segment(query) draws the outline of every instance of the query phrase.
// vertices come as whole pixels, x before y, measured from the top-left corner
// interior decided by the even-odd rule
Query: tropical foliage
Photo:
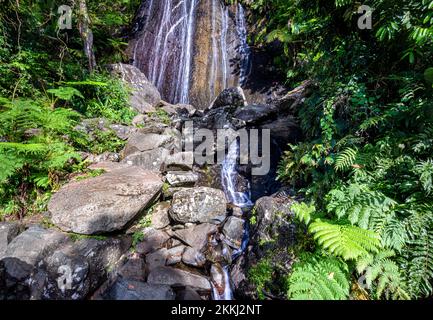
[[[410,0],[398,1],[374,0],[362,2],[372,8],[372,29],[358,29],[358,21],[364,12],[358,14],[359,2],[350,0],[321,1],[291,0],[261,1],[247,2],[254,12],[252,18],[256,31],[251,40],[257,47],[271,43],[280,48],[280,54],[274,63],[287,78],[287,84],[292,87],[306,79],[312,79],[317,87],[296,113],[303,131],[303,138],[296,144],[290,145],[280,164],[279,179],[304,195],[304,202],[293,208],[300,225],[307,225],[307,231],[317,245],[309,254],[301,253],[288,279],[288,298],[334,299],[357,298],[355,287],[362,291],[365,299],[412,299],[432,296],[433,268],[432,239],[433,199],[432,194],[433,158],[433,92],[432,88],[433,34],[433,2],[429,0]]]
[[[76,1],[49,1],[7,0],[2,2],[0,10],[0,220],[9,217],[23,218],[27,215],[43,212],[52,192],[71,174],[88,172],[81,156],[83,152],[102,153],[106,151],[118,151],[124,143],[110,131],[92,127],[91,134],[79,128],[83,118],[104,118],[108,122],[129,123],[135,115],[128,105],[128,89],[117,80],[107,75],[101,67],[91,73],[87,70],[86,59],[75,19],[71,30],[58,30],[58,8],[62,5],[69,5],[77,11]],[[121,53],[125,46],[122,40],[140,1],[88,1],[88,8],[93,25],[96,57],[99,66],[108,63],[121,61],[124,57]]]

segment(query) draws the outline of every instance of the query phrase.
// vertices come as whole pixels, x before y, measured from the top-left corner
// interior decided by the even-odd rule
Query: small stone
[[[160,230],[157,230],[153,228],[147,228],[143,231],[144,235],[143,240],[136,245],[136,253],[144,255],[156,251],[162,248],[165,244],[170,238],[168,234]]]
[[[150,272],[156,268],[158,267],[165,266],[166,264],[167,259],[168,255],[168,250],[165,248],[163,248],[147,255],[146,256],[146,265],[148,272]]]
[[[169,215],[170,203],[168,202],[161,202],[163,203],[158,203],[154,208],[152,212],[152,218],[151,222],[152,226],[153,227],[157,229],[163,229],[169,225],[170,223]]]
[[[171,249],[167,251],[167,258],[166,265],[174,265],[180,263],[182,260],[182,255],[186,247],[184,246],[180,246],[172,248]]]
[[[199,177],[198,175],[193,172],[173,171],[172,172],[168,172],[166,176],[167,182],[173,187],[192,187],[198,181]]]
[[[212,224],[203,223],[205,224],[196,225],[192,227],[186,229],[178,230],[174,232],[176,237],[191,247],[197,249],[195,250],[201,251],[207,246],[208,242],[209,236],[217,232],[218,230],[217,225]]]
[[[206,263],[206,257],[200,252],[193,248],[189,247],[184,251],[182,258],[182,262],[186,264],[191,266],[200,268],[204,266]]]

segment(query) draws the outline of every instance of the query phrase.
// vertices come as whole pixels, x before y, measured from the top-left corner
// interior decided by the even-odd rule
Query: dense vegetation
[[[117,123],[129,123],[135,114],[127,104],[128,90],[120,82],[108,76],[103,65],[124,60],[123,50],[127,44],[123,40],[139,3],[135,0],[111,1],[87,1],[87,7],[94,38],[93,50],[98,61],[96,70],[89,69],[83,45],[83,36],[76,27],[83,20],[77,4],[85,1],[60,1],[4,0],[0,9],[0,220],[9,217],[23,218],[26,214],[43,212],[52,191],[57,189],[62,181],[72,173],[87,172],[86,163],[82,161],[82,152],[101,153],[105,151],[117,151],[123,144],[109,129],[94,127],[90,133],[85,130],[75,130],[83,118],[94,118],[101,117]],[[73,7],[73,29],[60,31],[58,21],[60,15],[56,10],[65,3]]]
[[[357,27],[359,2],[351,0],[272,0],[245,1],[253,10],[256,29],[252,42],[257,46],[277,42],[281,48],[281,55],[274,61],[280,71],[286,74],[288,86],[293,87],[305,79],[313,80],[317,87],[302,107],[295,111],[304,132],[304,139],[286,152],[280,166],[279,178],[304,196],[304,202],[294,207],[298,221],[306,226],[310,238],[315,244],[312,250],[310,243],[299,249],[297,260],[286,282],[287,298],[294,299],[412,299],[430,297],[433,292],[433,138],[433,2],[429,0],[371,0],[364,3],[374,9],[372,30],[362,30]],[[273,276],[267,268],[263,275]]]
[[[296,249],[296,263],[281,285],[288,299],[412,299],[432,297],[433,287],[433,0],[373,0],[364,2],[374,8],[372,30],[361,30],[357,27],[359,2],[352,0],[242,0],[251,9],[254,28],[250,41],[256,47],[272,43],[282,51],[273,63],[287,78],[287,87],[294,87],[306,79],[312,80],[315,87],[303,106],[294,111],[303,131],[303,140],[289,147],[280,164],[279,179],[303,195],[304,201],[293,208],[298,223],[307,230],[307,237]],[[140,0],[87,1],[94,41],[93,49],[97,63],[95,69],[83,49],[86,34],[77,29],[59,30],[57,8],[66,2],[70,5],[84,1],[30,0],[3,0],[0,9],[0,220],[44,211],[51,193],[71,174],[88,171],[81,152],[99,153],[119,150],[123,144],[111,131],[94,128],[91,132],[75,130],[82,119],[102,117],[117,123],[129,123],[135,114],[127,106],[128,89],[105,73],[103,65],[125,60],[126,33]],[[266,290],[275,268],[266,259],[259,263],[252,280],[259,284],[259,291]],[[85,18],[75,5],[77,22]]]

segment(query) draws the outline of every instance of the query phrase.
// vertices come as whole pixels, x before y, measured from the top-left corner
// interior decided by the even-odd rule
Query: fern
[[[411,298],[407,290],[406,285],[401,274],[399,266],[391,259],[395,257],[395,252],[390,250],[380,251],[376,256],[368,255],[360,259],[357,263],[357,270],[359,274],[365,274],[367,288],[374,291],[375,297],[379,299],[383,297],[396,300],[406,300]]]
[[[331,191],[327,196],[328,205],[327,206],[327,211],[334,214],[339,218],[346,218],[353,224],[365,229],[373,229],[371,222],[372,217],[382,217],[392,212],[398,203],[380,192],[375,191],[371,191],[368,185],[353,183],[346,186],[342,186]]]
[[[301,222],[306,224],[308,226],[310,223],[315,212],[316,212],[316,208],[312,205],[308,205],[304,203],[296,203],[292,205],[291,209],[294,213],[296,218]]]
[[[353,167],[355,164],[356,159],[358,151],[354,149],[350,148],[348,148],[338,155],[335,163],[334,167],[336,171],[346,171]]]
[[[427,195],[431,194],[433,190],[433,160],[429,158],[429,160],[421,162],[415,166],[414,170],[416,174],[418,174],[420,178],[420,182],[423,188]]]
[[[402,268],[407,271],[406,280],[410,288],[412,295],[416,297],[429,297],[433,292],[432,282],[433,280],[433,211],[431,207],[425,207],[425,208],[413,213],[407,220],[407,231],[410,238],[403,254],[404,260]]]
[[[379,235],[374,232],[353,226],[332,224],[319,219],[310,224],[309,231],[314,234],[314,238],[325,249],[332,254],[342,257],[345,260],[357,259],[371,252],[378,252],[381,245]]]
[[[294,265],[293,270],[288,279],[288,298],[295,300],[343,300],[349,298],[349,274],[347,265],[339,259],[331,257],[323,257],[316,255],[305,255],[302,260]]]

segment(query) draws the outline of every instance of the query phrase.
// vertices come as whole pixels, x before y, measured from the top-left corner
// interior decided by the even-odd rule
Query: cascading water
[[[134,65],[145,73],[148,78],[160,91],[163,99],[171,103],[191,103],[200,108],[206,108],[220,92],[229,87],[241,86],[246,82],[251,68],[250,49],[247,43],[247,34],[244,8],[240,4],[228,6],[221,0],[166,0],[162,1],[144,0],[138,14],[133,28],[134,34],[130,43],[129,52]]]
[[[247,41],[247,37],[248,33],[247,33],[245,13],[244,9],[241,4],[238,4],[236,12],[236,28],[238,36],[240,40],[239,53],[241,57],[240,66],[240,75],[239,82],[240,86],[243,86],[247,80],[251,72],[252,67],[251,54],[251,50],[249,46]]]
[[[227,198],[232,204],[242,209],[251,208],[253,204],[249,190],[245,192],[238,191],[236,184],[238,173],[237,171],[238,161],[240,157],[240,149],[238,141],[236,139],[230,146],[227,154],[222,164],[221,175],[223,188]],[[222,266],[222,275],[224,278],[224,285],[223,289],[224,291],[221,295],[215,285],[213,287],[213,300],[233,300],[233,295],[230,282],[229,266]],[[248,225],[245,223],[244,235],[241,246],[240,248],[232,253],[232,261],[236,260],[246,249],[249,241]]]
[[[225,193],[228,198],[229,202],[238,207],[243,208],[250,207],[254,204],[251,201],[251,195],[246,192],[239,192],[236,187],[236,179],[238,174],[237,169],[240,150],[238,141],[236,139],[230,146],[227,154],[222,164],[222,168],[221,172],[222,178],[222,183]]]

